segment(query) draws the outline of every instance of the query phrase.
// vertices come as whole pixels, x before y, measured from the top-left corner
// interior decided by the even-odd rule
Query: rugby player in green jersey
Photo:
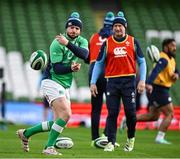
[[[71,85],[73,77],[72,73],[80,70],[81,64],[77,62],[78,58],[85,60],[87,60],[89,52],[88,47],[88,41],[80,35],[82,28],[82,23],[79,15],[77,12],[73,12],[68,19],[65,26],[66,28],[66,33],[57,35],[50,46],[50,55],[49,62],[45,71],[44,72],[44,77],[41,83],[41,89],[49,104],[52,109],[54,117],[54,121],[46,121],[32,127],[25,129],[21,129],[17,131],[17,134],[21,140],[23,145],[23,150],[27,152],[29,151],[29,144],[28,146],[29,138],[33,135],[42,132],[49,131],[48,141],[42,152],[43,154],[54,155],[61,155],[61,153],[57,152],[54,146],[56,140],[59,135],[63,130],[71,116],[71,109],[70,104],[69,89]]]

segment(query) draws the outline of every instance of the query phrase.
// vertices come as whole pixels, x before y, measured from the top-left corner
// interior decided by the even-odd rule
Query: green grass
[[[60,158],[176,158],[180,157],[180,150],[179,152],[180,144],[180,136],[179,131],[168,131],[167,136],[169,141],[174,143],[171,145],[163,145],[154,143],[154,139],[156,135],[157,131],[144,130],[142,131],[137,131],[136,135],[136,139],[135,148],[133,152],[125,152],[121,149],[126,140],[126,133],[124,132],[120,135],[118,131],[117,142],[121,145],[118,149],[117,147],[114,152],[104,152],[103,149],[100,149],[90,146],[91,141],[90,138],[90,128],[68,128],[63,131],[63,136],[71,137],[74,141],[74,145],[72,149],[66,149],[58,150],[64,155]],[[21,147],[20,140],[16,137],[15,133],[17,129],[24,127],[22,126],[17,126],[9,125],[7,131],[0,130],[0,158],[57,158],[57,156],[46,156],[41,153],[42,149],[46,142],[48,133],[44,133],[38,134],[32,137],[30,143],[30,152],[28,153],[22,152]]]

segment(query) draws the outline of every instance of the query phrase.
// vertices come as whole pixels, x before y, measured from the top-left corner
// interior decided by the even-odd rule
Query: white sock
[[[156,140],[160,140],[164,139],[165,135],[165,132],[159,131],[156,137]]]

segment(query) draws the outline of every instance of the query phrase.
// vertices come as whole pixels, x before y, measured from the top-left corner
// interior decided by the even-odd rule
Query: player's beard
[[[79,35],[74,34],[76,33],[71,33],[71,36],[70,34],[66,34],[72,39],[74,39],[78,37]]]
[[[171,51],[168,49],[168,55],[174,58],[176,57],[175,51],[176,52],[175,50]]]

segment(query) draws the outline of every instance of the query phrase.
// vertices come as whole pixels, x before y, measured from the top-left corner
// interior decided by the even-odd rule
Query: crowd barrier
[[[38,123],[42,121],[43,117],[43,107],[42,103],[38,103],[20,102],[7,102],[5,103],[6,115],[6,119],[12,122],[20,124],[28,124],[30,125]],[[69,122],[68,123],[67,127],[78,127],[84,125],[82,126],[90,127],[91,125],[91,120],[90,116],[91,112],[91,104],[89,103],[72,103],[71,107],[72,109],[72,115]],[[179,130],[180,128],[180,106],[175,106],[174,109],[174,116],[170,126],[169,129],[174,130]],[[158,121],[154,122],[148,122],[148,124],[145,122],[138,122],[136,127],[138,128],[136,129],[147,129],[145,128],[152,129],[156,129],[159,125],[163,118],[163,115],[161,115]],[[101,114],[100,127],[104,128],[106,120],[107,114],[107,110],[105,105],[104,103]],[[118,119],[118,126],[119,126],[123,116],[124,116],[124,110],[122,105],[121,110]],[[146,113],[147,109],[143,107],[143,108],[138,111],[137,113]],[[52,113],[50,110],[49,114],[48,119],[52,121]]]

